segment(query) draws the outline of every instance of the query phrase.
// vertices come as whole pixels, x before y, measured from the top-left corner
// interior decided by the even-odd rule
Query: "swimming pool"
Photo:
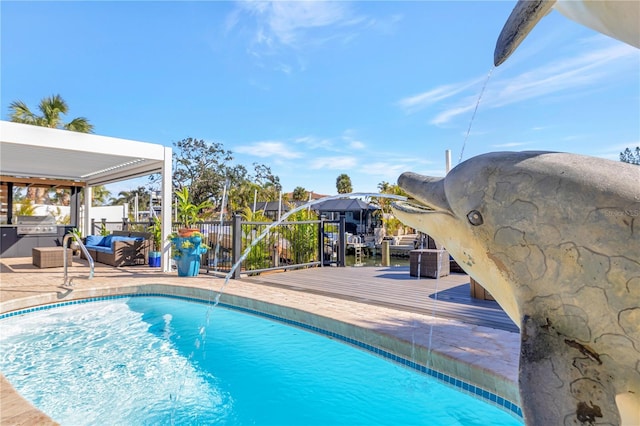
[[[130,297],[48,309],[2,320],[0,369],[19,391],[36,406],[62,424],[274,424],[283,425],[342,424],[517,425],[521,423],[509,414],[439,383],[433,379],[337,341],[277,322],[234,311],[176,299],[157,297]]]

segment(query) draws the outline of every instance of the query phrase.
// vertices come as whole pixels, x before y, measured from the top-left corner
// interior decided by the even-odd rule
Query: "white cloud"
[[[356,140],[349,140],[349,146],[351,149],[355,149],[360,150],[365,148],[366,146],[363,142]]]
[[[528,143],[526,142],[510,142],[508,143],[497,144],[491,145],[491,146],[495,148],[510,148],[528,145]]]
[[[429,123],[436,125],[442,125],[447,123],[457,116],[473,110],[476,104],[469,104],[449,109],[442,112],[434,117]]]
[[[445,99],[449,98],[458,94],[477,84],[480,80],[478,79],[472,81],[446,85],[441,86],[419,94],[401,99],[397,104],[408,113],[413,113],[426,107],[437,103]]]
[[[302,144],[305,146],[305,149],[311,149],[313,150],[318,149],[322,149],[330,151],[335,151],[331,139],[325,138],[320,138],[310,135],[308,136],[299,137],[294,140],[295,143]]]
[[[603,85],[615,80],[615,76],[627,74],[629,69],[636,65],[639,57],[637,49],[614,41],[609,41],[603,36],[596,36],[584,45],[587,50],[562,60],[543,64],[513,77],[501,79],[497,76],[489,80],[481,101],[481,108],[500,108],[513,104],[567,92],[573,96],[581,89],[598,89]],[[443,100],[448,99],[450,107],[441,106],[429,122],[435,125],[443,125],[475,108],[481,92],[477,82],[487,81],[487,76],[475,80],[440,86],[417,95],[402,99],[397,104],[407,112],[412,113],[429,106],[438,107]]]
[[[349,149],[361,150],[365,148],[367,144],[355,138],[356,132],[352,129],[348,129],[343,132],[342,139],[347,145]]]
[[[302,157],[302,154],[294,151],[284,143],[276,141],[261,141],[246,145],[235,147],[234,151],[241,153],[262,157],[275,157],[287,159],[293,159]]]
[[[256,25],[253,43],[263,47],[272,48],[279,46],[293,47],[299,49],[310,43],[318,43],[336,38],[340,38],[341,34],[336,33],[337,29],[360,24],[364,19],[353,15],[348,3],[340,2],[310,1],[273,1],[248,0],[237,2],[240,11],[253,17]],[[233,28],[239,24],[240,19],[236,17],[237,10],[227,18],[227,28]],[[310,36],[311,30],[331,29],[329,33],[318,34]]]
[[[386,178],[395,181],[400,174],[411,169],[410,165],[402,163],[378,162],[374,162],[372,163],[368,163],[365,167],[361,167],[359,171],[364,174],[368,175],[372,175],[379,176],[382,178]]]
[[[638,50],[628,45],[612,42],[608,46],[594,50],[590,50],[562,60],[544,64],[536,68],[521,74],[511,79],[500,81],[498,89],[488,94],[488,103],[495,108],[556,93],[571,90],[574,94],[576,89],[582,87],[596,86],[602,83],[621,72],[638,59]]]
[[[340,137],[330,138],[321,138],[310,135],[296,138],[293,142],[305,145],[305,149],[316,150],[320,149],[332,152],[344,152],[350,150],[361,150],[367,147],[365,143],[355,138],[355,132],[351,130],[346,130]]]
[[[320,169],[339,170],[348,170],[353,168],[357,165],[357,161],[355,157],[341,156],[343,157],[324,157],[316,158],[310,162],[309,168],[316,170]]]

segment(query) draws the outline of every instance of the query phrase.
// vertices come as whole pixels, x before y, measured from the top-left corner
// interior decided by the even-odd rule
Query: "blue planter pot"
[[[176,263],[178,271],[178,276],[189,277],[197,276],[199,274],[200,264],[200,256],[208,251],[206,247],[202,245],[202,238],[198,235],[194,236],[188,237],[178,237],[172,239],[173,249],[173,257]]]
[[[149,253],[149,266],[152,267],[160,267],[161,265],[161,252],[160,252],[153,251]]]
[[[181,259],[177,260],[178,276],[185,277],[193,277],[199,275],[200,264],[200,260],[199,256],[195,257]]]

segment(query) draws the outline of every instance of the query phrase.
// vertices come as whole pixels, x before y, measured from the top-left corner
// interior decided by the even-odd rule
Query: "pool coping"
[[[522,413],[519,403],[518,387],[516,383],[491,371],[440,352],[435,348],[428,349],[422,345],[407,341],[391,334],[369,329],[347,322],[302,309],[240,295],[225,293],[220,296],[220,306],[268,318],[340,340],[393,362],[426,374],[444,384],[499,408],[522,421]],[[0,319],[61,306],[118,298],[146,296],[171,297],[202,303],[213,304],[216,293],[212,289],[170,284],[140,284],[127,286],[78,289],[68,294],[50,293],[16,299],[0,303]]]

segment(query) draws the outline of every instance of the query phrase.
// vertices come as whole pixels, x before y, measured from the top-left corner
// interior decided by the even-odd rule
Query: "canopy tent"
[[[171,200],[172,189],[171,180],[172,148],[162,145],[29,125],[4,121],[0,121],[0,180],[4,183],[75,188],[82,187],[86,192],[84,222],[81,226],[86,236],[90,231],[91,187],[158,173],[162,174],[162,200]],[[164,202],[162,206],[162,241],[166,241],[171,229],[171,202]],[[167,247],[163,247],[163,267],[166,272],[169,268],[169,260]],[[72,221],[78,217],[77,206],[72,206]]]

